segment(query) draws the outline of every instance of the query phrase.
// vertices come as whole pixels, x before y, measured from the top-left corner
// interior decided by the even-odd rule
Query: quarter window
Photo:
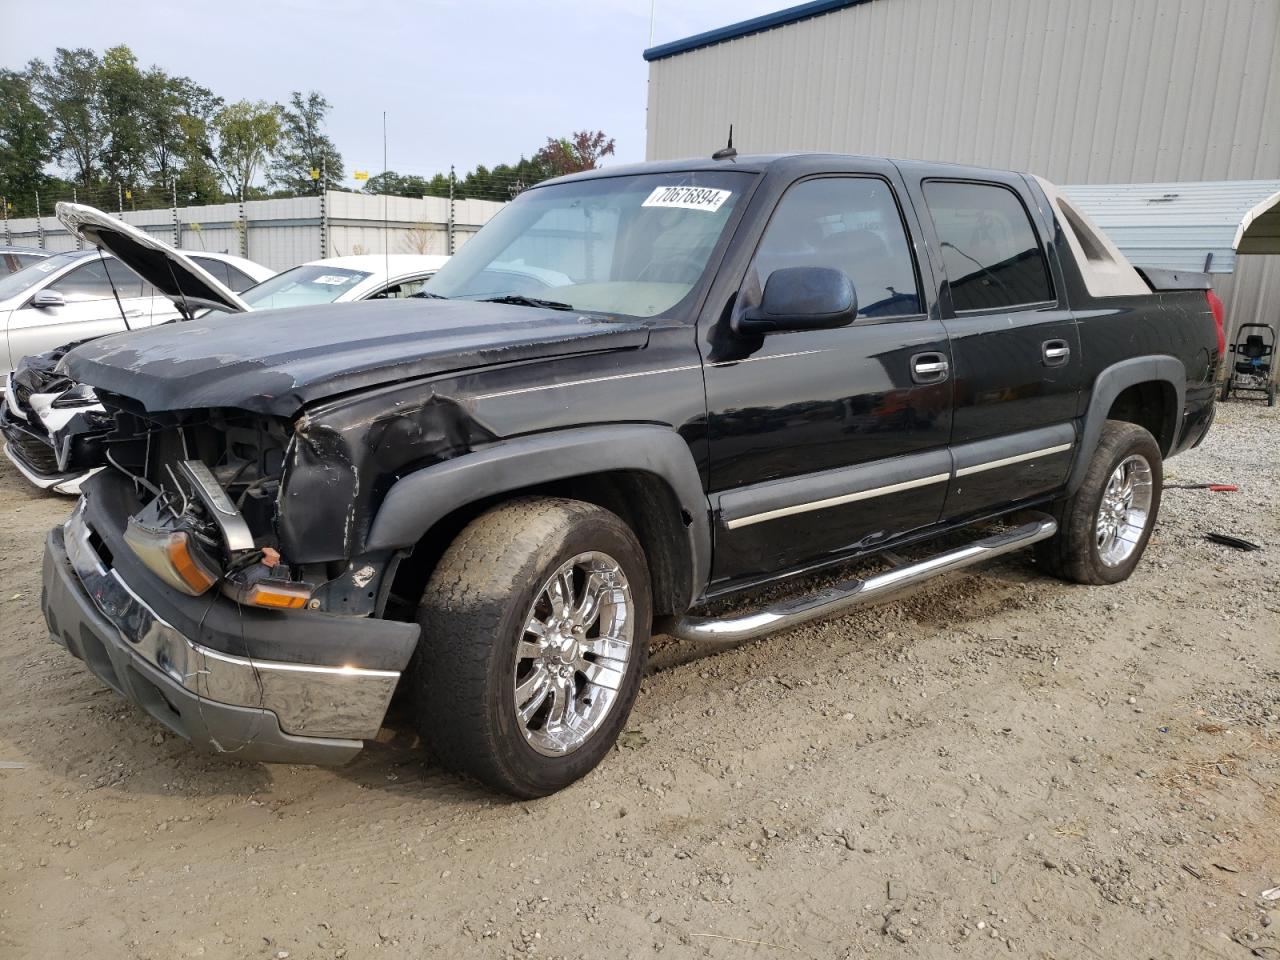
[[[838,269],[849,275],[856,292],[859,317],[882,317],[917,314],[921,309],[914,265],[901,215],[890,186],[882,180],[866,177],[837,177],[806,180],[789,188],[774,212],[755,257],[754,270],[761,292],[773,270],[787,267],[814,266]]]
[[[999,309],[1053,300],[1046,262],[1027,211],[1016,194],[1007,187],[973,182],[929,181],[924,184],[925,199],[939,239],[955,310],[959,311]]]

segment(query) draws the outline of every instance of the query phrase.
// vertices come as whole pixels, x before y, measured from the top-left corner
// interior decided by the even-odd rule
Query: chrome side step
[[[1017,527],[915,563],[898,566],[865,579],[851,579],[824,589],[814,594],[790,600],[743,615],[724,619],[686,615],[655,626],[655,631],[682,639],[730,645],[752,640],[768,634],[792,628],[809,621],[837,616],[855,607],[887,599],[926,580],[1018,550],[1054,535],[1059,526],[1050,516],[1037,515],[1037,519]]]

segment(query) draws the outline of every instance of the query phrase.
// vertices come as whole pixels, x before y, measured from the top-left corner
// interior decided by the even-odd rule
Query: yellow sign
[[[124,192],[124,198],[130,200],[132,199],[132,193],[130,189],[126,189]]]
[[[369,178],[369,174],[367,170],[355,170],[353,176],[355,180],[362,181],[367,181]]]
[[[320,177],[320,170],[317,168],[311,168],[309,172],[310,172],[310,178],[313,180],[318,180]]]

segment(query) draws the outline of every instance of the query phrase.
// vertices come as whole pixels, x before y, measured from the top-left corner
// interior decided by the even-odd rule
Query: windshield
[[[42,259],[0,279],[0,301],[20,295],[45,280],[49,275],[82,258],[83,254],[76,252],[67,252]]]
[[[241,298],[254,309],[268,309],[329,303],[334,302],[372,274],[367,272],[318,264],[300,266],[287,270],[252,287],[240,294]]]
[[[529,190],[509,204],[473,238],[426,284],[425,293],[451,298],[476,299],[523,297],[561,302],[578,309],[649,318],[669,310],[682,301],[699,281],[735,207],[742,201],[753,174],[718,170],[614,177],[575,181]]]

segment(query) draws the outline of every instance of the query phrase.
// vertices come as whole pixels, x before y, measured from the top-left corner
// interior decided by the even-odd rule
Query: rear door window
[[[193,262],[203,269],[225,286],[230,287],[228,272],[228,268],[225,262],[209,258],[201,257],[192,257]]]
[[[773,270],[788,267],[813,266],[840,269],[853,281],[858,303],[858,317],[872,318],[919,314],[921,307],[915,269],[901,214],[889,183],[874,177],[823,177],[800,182],[788,189],[774,212],[756,254],[754,265],[761,292]]]
[[[1025,206],[1014,191],[1002,185],[969,181],[934,181],[923,183],[924,197],[938,237],[955,311],[997,310],[1054,300],[1046,262],[1038,238]]]

